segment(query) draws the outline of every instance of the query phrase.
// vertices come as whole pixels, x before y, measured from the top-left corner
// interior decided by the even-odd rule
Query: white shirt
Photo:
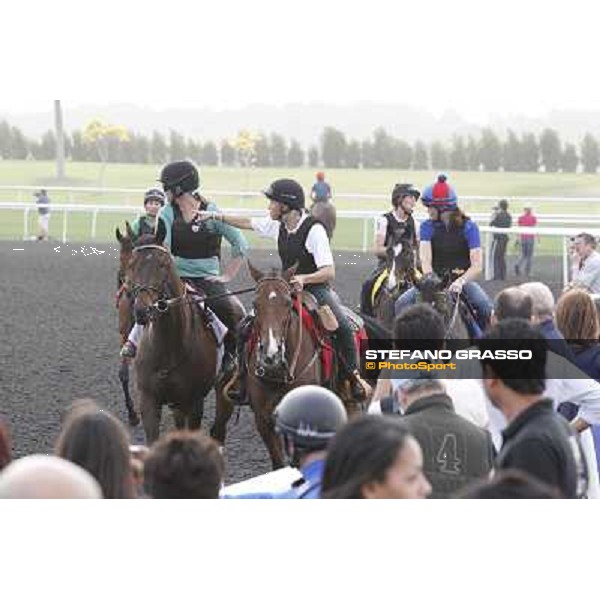
[[[592,293],[596,294],[600,293],[600,253],[594,250],[586,259],[584,259],[581,268],[578,263],[573,270],[573,278],[572,283],[578,283],[588,288]]]
[[[306,240],[305,245],[306,250],[313,256],[315,263],[318,269],[328,266],[333,266],[334,262],[328,237],[324,227],[321,223],[317,223],[311,227]],[[281,222],[266,218],[252,218],[251,223],[252,229],[261,236],[277,240],[279,235]],[[289,233],[295,233],[309,216],[308,213],[304,213],[296,226],[292,231],[288,230]]]

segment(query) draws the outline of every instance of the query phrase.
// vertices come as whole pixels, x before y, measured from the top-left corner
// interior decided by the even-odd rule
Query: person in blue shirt
[[[294,467],[301,475],[296,481],[292,481],[290,488],[283,491],[252,491],[240,493],[225,493],[220,497],[227,499],[320,499],[321,484],[325,463],[327,448],[330,441],[347,422],[347,413],[341,400],[337,395],[325,388],[314,385],[305,385],[293,389],[284,396],[274,411],[275,430],[279,437],[290,467]]]
[[[37,198],[36,203],[38,211],[38,215],[39,233],[37,239],[39,241],[47,241],[49,233],[50,207],[50,200],[45,189],[43,189],[33,195]]]
[[[427,187],[422,194],[423,204],[428,208],[429,218],[422,222],[420,229],[420,245],[419,250],[423,275],[434,273],[439,276],[451,275],[454,279],[449,288],[450,292],[463,293],[469,303],[475,310],[478,328],[482,331],[486,329],[494,306],[485,292],[475,281],[482,271],[482,254],[479,229],[476,224],[459,209],[456,192],[447,182],[447,176],[441,173],[434,184]],[[395,306],[395,311],[398,315],[405,307],[415,303],[418,293],[416,288],[412,288],[399,297]]]
[[[325,181],[325,174],[322,172],[318,172],[316,175],[317,180],[312,187],[311,192],[311,199],[315,202],[326,202],[332,199],[332,193],[330,185]]]
[[[207,304],[229,331],[224,339],[225,353],[223,364],[223,373],[229,373],[235,369],[235,333],[238,325],[245,315],[244,307],[235,295],[223,295],[228,293],[226,286],[237,274],[248,252],[249,247],[244,237],[238,229],[216,219],[202,221],[197,217],[200,211],[217,214],[217,206],[203,198],[197,191],[199,187],[199,172],[191,161],[176,161],[164,167],[160,177],[168,202],[160,211],[157,218],[157,233],[164,236],[164,244],[172,254],[178,274],[182,279],[207,296]],[[134,358],[144,328],[136,324],[121,352],[122,358]],[[228,241],[232,250],[232,258],[222,274],[220,264],[221,244],[222,236]],[[218,295],[217,299],[210,298]]]
[[[347,421],[346,411],[342,402],[336,394],[321,386],[305,385],[294,389],[287,393],[274,411],[275,431],[280,437],[284,451],[291,466],[298,468],[302,474],[302,478],[292,484],[290,489],[273,497],[279,499],[316,499],[320,497],[321,483],[325,462],[327,445],[336,433]]]

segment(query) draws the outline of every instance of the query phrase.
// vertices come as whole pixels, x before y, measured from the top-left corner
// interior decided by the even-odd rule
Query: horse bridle
[[[258,365],[255,370],[255,376],[259,378],[275,383],[282,383],[289,384],[306,372],[315,361],[318,353],[314,353],[311,359],[298,375],[294,374],[298,361],[301,348],[303,328],[302,309],[302,298],[301,292],[296,294],[296,306],[298,318],[298,342],[292,358],[292,362],[288,365],[285,353],[285,340],[292,325],[293,315],[293,310],[291,310],[283,328],[284,333],[282,337],[281,342],[278,346],[277,354],[280,356],[281,362],[285,370],[284,375],[282,380],[265,377],[266,373],[263,366]],[[262,284],[269,281],[281,282],[285,287],[286,293],[292,297],[292,289],[288,282],[281,277],[271,276],[262,278],[257,284],[256,291],[258,292]],[[263,345],[260,336],[258,338],[259,356],[261,356],[261,352]]]
[[[187,298],[187,287],[185,286],[182,294],[173,298],[169,297],[168,292],[169,285],[168,282],[168,274],[165,275],[159,289],[155,286],[147,285],[130,284],[126,287],[134,302],[142,292],[153,292],[157,294],[158,298],[154,303],[144,309],[150,320],[156,314],[163,314],[168,312],[169,308],[175,304],[179,303]],[[159,250],[168,254],[170,253],[165,247],[153,244],[147,244],[133,249],[133,254],[145,250]]]

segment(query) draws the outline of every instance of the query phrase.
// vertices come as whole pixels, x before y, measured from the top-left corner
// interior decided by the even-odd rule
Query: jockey
[[[327,447],[329,442],[347,421],[346,411],[342,402],[337,395],[327,389],[314,385],[306,385],[294,389],[287,393],[274,411],[275,429],[281,440],[284,451],[291,466],[299,469],[303,477],[298,481],[293,483],[291,489],[272,497],[279,499],[319,499]]]
[[[152,188],[147,191],[144,196],[144,206],[146,214],[141,216],[132,223],[131,228],[135,235],[137,236],[154,234],[156,226],[156,221],[159,210],[165,205],[165,195],[163,191],[156,188]]]
[[[337,342],[336,346],[342,367],[350,378],[352,395],[355,400],[362,401],[370,391],[370,386],[362,380],[359,373],[353,332],[349,321],[330,285],[335,276],[335,267],[329,241],[324,226],[306,212],[304,190],[295,180],[281,179],[274,182],[264,193],[269,200],[269,216],[265,218],[252,218],[200,211],[199,218],[216,220],[242,229],[253,230],[262,236],[277,240],[279,256],[284,270],[291,268],[297,262],[299,267],[290,282],[297,293],[304,288],[313,295],[320,306],[326,305],[330,307],[340,325],[336,333]]]
[[[482,332],[487,327],[492,311],[492,303],[481,287],[474,281],[482,271],[482,256],[479,230],[476,224],[458,208],[456,191],[447,183],[447,176],[440,173],[435,183],[424,190],[422,196],[423,204],[428,208],[429,218],[420,225],[420,256],[423,274],[436,273],[439,277],[447,274],[458,275],[450,285],[449,290],[455,293],[463,293],[469,303],[476,311],[477,324]],[[402,309],[416,301],[417,289],[411,288],[399,297],[395,306],[395,311],[398,315]],[[474,334],[481,333],[474,330]]]
[[[375,281],[385,268],[388,248],[395,246],[400,243],[407,243],[413,247],[416,257],[418,253],[418,243],[415,220],[412,214],[416,203],[420,196],[420,192],[411,184],[399,183],[394,186],[391,198],[393,209],[379,217],[377,224],[377,231],[375,239],[375,254],[378,259],[378,265],[363,285],[361,293],[361,312],[366,315],[373,316],[373,308],[371,300],[372,287]]]
[[[199,186],[199,173],[194,164],[188,161],[177,161],[169,164],[163,168],[160,177],[168,202],[158,214],[157,233],[165,233],[164,244],[171,252],[178,274],[183,280],[208,297],[228,293],[225,285],[236,276],[248,251],[248,245],[242,234],[236,229],[219,220],[202,221],[197,217],[198,210],[210,215],[217,215],[217,206],[201,197],[196,191]],[[226,374],[235,368],[235,332],[238,324],[246,314],[243,306],[236,296],[231,295],[213,300],[207,299],[207,305],[229,329],[224,341],[225,351],[223,370]],[[135,325],[120,355],[125,358],[133,358],[143,330],[142,326]],[[220,275],[220,257],[222,236],[226,238],[232,249],[232,259]]]

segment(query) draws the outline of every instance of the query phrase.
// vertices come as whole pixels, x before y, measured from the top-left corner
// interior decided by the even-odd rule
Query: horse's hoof
[[[130,413],[128,416],[128,422],[131,427],[137,427],[140,423],[141,422],[139,416],[135,413]]]

